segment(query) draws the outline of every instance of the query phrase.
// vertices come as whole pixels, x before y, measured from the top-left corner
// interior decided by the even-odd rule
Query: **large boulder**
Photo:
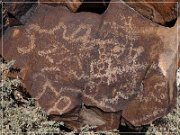
[[[176,27],[170,28],[163,27],[150,21],[139,14],[124,3],[111,3],[104,14],[100,15],[92,13],[72,13],[67,8],[59,6],[55,7],[39,4],[32,18],[25,25],[16,27],[8,28],[3,37],[3,46],[1,44],[0,51],[3,48],[3,53],[6,60],[16,59],[15,67],[20,68],[18,75],[31,96],[36,99],[36,103],[40,106],[51,116],[56,120],[64,121],[66,126],[70,128],[79,130],[82,126],[87,125],[97,126],[97,130],[106,130],[117,129],[121,119],[125,119],[126,121],[134,126],[140,126],[149,124],[154,120],[166,114],[175,106],[177,93],[175,86],[175,82],[177,66],[177,31]]]

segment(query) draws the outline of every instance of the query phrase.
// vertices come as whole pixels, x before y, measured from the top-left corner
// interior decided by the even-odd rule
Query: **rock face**
[[[44,3],[55,6],[60,5],[64,5],[69,8],[72,12],[76,12],[82,3],[83,0],[40,0],[40,3]]]
[[[7,1],[4,1],[8,3],[4,3],[3,6],[7,11],[9,13],[10,13],[17,18],[20,19],[20,17],[26,13],[32,6],[34,4],[38,1],[36,0],[19,0],[21,1],[13,0],[5,0]],[[15,3],[17,2],[22,2],[20,3]],[[28,3],[28,2],[32,2],[33,3]],[[9,3],[10,2],[12,3]]]
[[[36,0],[3,0],[3,19],[4,20],[3,25],[4,30],[8,27],[22,25],[27,19],[28,18],[23,19],[25,18],[22,19],[22,15],[23,17],[30,9],[33,10],[32,7],[37,4],[38,1]],[[39,3],[48,4],[54,6],[61,5],[61,6],[65,5],[67,7],[73,12],[77,11],[77,10],[82,3],[81,4],[81,0],[40,0]],[[1,24],[0,22],[0,32],[1,30],[2,22]]]
[[[127,4],[133,8],[141,14],[154,22],[162,25],[169,26],[173,25],[177,17],[177,9],[178,1],[176,0],[123,0],[128,3]]]
[[[73,13],[63,7],[58,6],[54,7],[40,4],[32,18],[25,25],[8,29],[4,35],[4,39],[3,50],[5,59],[16,59],[16,67],[21,69],[19,75],[28,91],[32,97],[37,99],[37,104],[43,108],[49,115],[54,116],[54,119],[64,121],[67,126],[72,129],[79,129],[86,124],[94,126],[96,125],[98,130],[109,130],[119,128],[120,119],[124,119],[134,126],[139,126],[151,123],[154,120],[166,114],[175,106],[176,100],[175,76],[177,67],[177,34],[176,27],[170,28],[166,28],[153,23],[140,15],[124,3],[111,3],[104,14],[100,15],[92,13]]]
[[[4,30],[8,27],[21,25],[26,22],[22,19],[22,15],[23,16],[31,9],[33,5],[37,4],[37,0],[6,0],[2,1],[6,3],[3,3],[3,30]],[[1,26],[2,28],[2,23],[0,23],[1,27],[0,25],[0,30],[2,29]],[[33,2],[31,3],[26,3],[28,2]],[[16,3],[19,2],[21,3]]]
[[[156,23],[166,26],[170,27],[174,25],[174,23],[177,18],[177,9],[178,5],[177,0],[122,0],[125,2],[131,7],[142,15]],[[46,2],[51,5],[55,5],[54,6],[62,4],[66,5],[70,10],[74,12],[79,11],[77,10],[82,7],[79,6],[83,5],[85,8],[89,8],[90,7],[93,12],[93,8],[97,10],[109,3],[110,0],[40,0],[40,2]],[[115,1],[113,0],[112,0],[113,2]],[[48,2],[50,2],[52,3],[48,3]],[[119,2],[121,2],[120,0]]]

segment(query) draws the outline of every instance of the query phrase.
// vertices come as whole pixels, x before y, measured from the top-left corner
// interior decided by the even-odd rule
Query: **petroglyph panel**
[[[4,37],[4,42],[3,51],[6,59],[15,59],[17,67],[21,68],[19,75],[31,96],[37,99],[37,103],[46,110],[49,115],[64,115],[69,114],[72,119],[76,118],[76,122],[83,121],[78,117],[82,117],[86,120],[86,125],[89,120],[83,117],[91,115],[77,112],[83,111],[82,105],[90,106],[100,109],[101,115],[96,117],[102,117],[105,121],[110,120],[112,126],[107,129],[117,128],[119,124],[118,120],[123,110],[123,117],[135,126],[149,123],[160,116],[166,114],[175,103],[174,99],[176,96],[174,85],[175,63],[176,55],[175,45],[176,39],[170,38],[169,40],[173,42],[171,46],[164,41],[164,34],[172,34],[167,30],[157,25],[144,18],[136,12],[123,3],[119,4],[111,3],[105,13],[101,15],[90,13],[73,13],[62,7],[53,7],[46,5],[39,5],[36,12],[28,23],[22,26],[8,29]],[[169,54],[171,60],[166,63],[164,68],[164,59],[167,49],[172,50]],[[96,122],[103,125],[108,127],[107,123],[102,120]],[[77,113],[77,116],[74,116],[73,112]],[[170,70],[172,74],[167,74]],[[72,127],[75,125],[68,124]],[[130,111],[133,107],[134,111]],[[109,117],[106,120],[106,115]]]

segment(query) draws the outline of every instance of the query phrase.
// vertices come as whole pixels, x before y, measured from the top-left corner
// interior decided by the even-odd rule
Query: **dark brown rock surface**
[[[133,8],[141,14],[154,22],[162,25],[171,27],[174,23],[177,18],[178,0],[122,0],[124,1],[131,7]]]
[[[101,15],[90,13],[72,13],[64,7],[53,7],[46,5],[39,5],[36,12],[26,25],[7,29],[4,38],[3,50],[5,59],[16,59],[16,67],[22,68],[19,75],[26,87],[32,97],[37,99],[37,103],[50,115],[61,115],[61,120],[65,121],[65,124],[72,129],[78,129],[86,124],[98,126],[99,130],[108,130],[118,128],[121,114],[129,122],[135,126],[139,126],[151,123],[154,120],[166,114],[175,106],[176,100],[175,75],[177,67],[177,32],[175,27],[171,28],[166,28],[153,23],[147,19],[143,17],[123,3],[119,4],[111,3],[105,13]],[[97,120],[92,122],[91,117]]]
[[[4,3],[3,4],[3,31],[8,27],[22,25],[27,19],[28,18],[24,19],[24,17],[22,20],[22,16],[24,16],[36,3],[37,5],[37,0],[3,0]],[[2,29],[2,23],[1,21],[0,26],[1,24],[0,29]]]
[[[72,12],[76,12],[82,3],[83,0],[41,0],[38,2],[43,3],[44,3],[55,6],[60,5],[64,5],[69,8]]]
[[[6,3],[3,3],[3,7],[7,10],[7,12],[12,14],[13,15],[17,18],[20,19],[20,17],[26,13],[32,6],[32,5],[37,3],[37,0],[22,0],[18,1],[14,0],[8,0],[4,1]]]

